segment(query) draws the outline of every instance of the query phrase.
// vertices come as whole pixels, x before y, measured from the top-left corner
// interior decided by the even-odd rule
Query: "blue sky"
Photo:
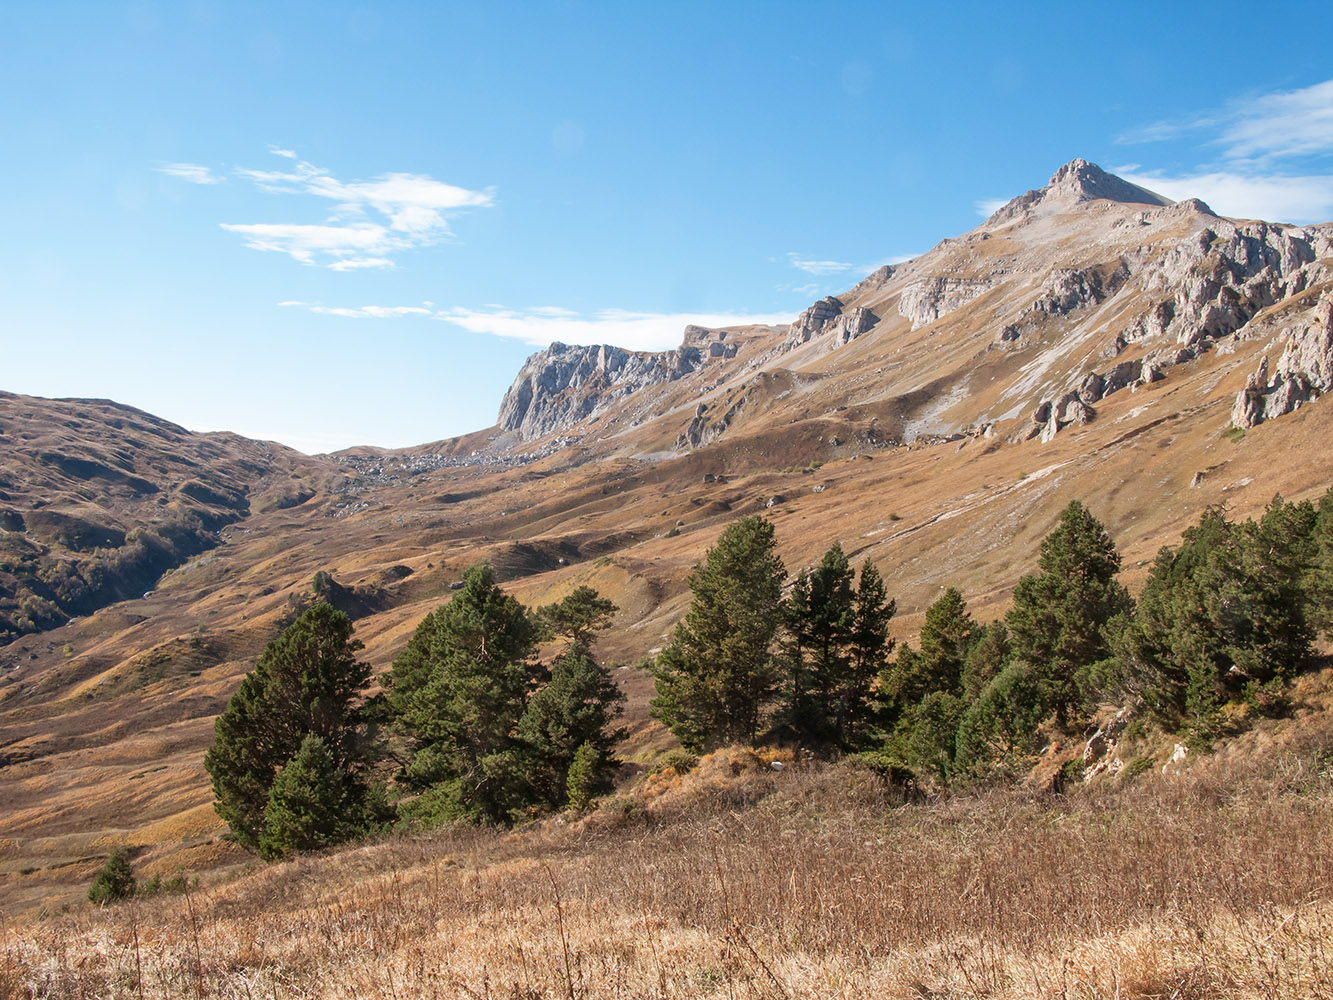
[[[80,4],[10,0],[0,5],[0,179],[5,195],[0,240],[0,389],[37,395],[112,397],[197,429],[228,429],[318,452],[360,443],[405,447],[485,427],[526,355],[552,339],[649,349],[675,346],[685,323],[789,318],[819,296],[845,289],[878,264],[912,255],[977,224],[990,205],[1042,184],[1058,165],[1080,155],[1172,197],[1201,196],[1222,213],[1306,223],[1333,219],[1333,3],[1181,4],[599,3],[225,3],[208,0]]]

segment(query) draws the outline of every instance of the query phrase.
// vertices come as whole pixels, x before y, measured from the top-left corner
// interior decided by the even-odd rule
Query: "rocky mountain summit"
[[[998,429],[1007,440],[1050,442],[1065,427],[1087,425],[1107,397],[1166,379],[1206,357],[1240,360],[1260,344],[1280,357],[1272,370],[1258,370],[1235,404],[1235,424],[1243,428],[1288,412],[1328,389],[1333,357],[1327,347],[1333,224],[1301,227],[1223,219],[1197,198],[1176,203],[1077,158],[1057,170],[1046,185],[1012,200],[974,229],[900,265],[880,268],[849,291],[814,302],[785,329],[689,331],[676,351],[636,354],[612,348],[553,347],[530,358],[501,406],[499,425],[529,443],[548,435],[611,444],[628,426],[657,428],[655,449],[690,450],[723,439],[748,421],[798,425],[828,410],[858,408],[862,421],[834,436],[844,450],[963,435],[980,425]],[[633,407],[619,408],[634,393]]]

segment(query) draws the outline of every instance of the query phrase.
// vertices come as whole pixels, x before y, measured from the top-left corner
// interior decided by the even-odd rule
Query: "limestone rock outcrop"
[[[1286,346],[1275,367],[1274,376],[1270,382],[1268,358],[1264,356],[1258,368],[1247,380],[1246,385],[1237,396],[1231,415],[1233,426],[1247,430],[1266,420],[1289,413],[1333,388],[1333,298],[1324,298],[1309,313],[1304,323],[1284,330]]]
[[[613,402],[646,387],[680,379],[701,367],[704,355],[697,346],[687,346],[664,352],[632,352],[608,345],[577,347],[554,342],[550,347],[531,356],[502,400],[497,424],[504,430],[517,431],[525,442],[572,426]]]
[[[835,297],[828,296],[810,306],[790,325],[783,350],[791,350],[818,337],[827,337],[830,349],[835,349],[848,343],[874,327],[879,319],[869,309],[858,307],[844,311],[843,301]]]
[[[938,277],[926,277],[908,284],[904,289],[898,303],[899,313],[910,321],[913,330],[932,322],[966,304],[993,288],[995,283],[987,279],[973,279]]]
[[[985,225],[991,227],[1001,225],[1035,212],[1066,209],[1084,202],[1102,199],[1124,203],[1158,206],[1168,206],[1173,204],[1170,200],[1106,172],[1096,165],[1082,159],[1075,159],[1059,168],[1051,177],[1046,187],[1038,190],[1031,190],[1007,203],[988,218]]]

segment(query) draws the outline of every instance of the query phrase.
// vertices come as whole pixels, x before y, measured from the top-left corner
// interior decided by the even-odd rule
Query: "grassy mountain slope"
[[[910,635],[942,587],[959,586],[981,620],[1004,612],[1015,580],[1034,567],[1039,543],[1070,499],[1079,498],[1107,525],[1125,557],[1124,581],[1135,590],[1159,546],[1173,542],[1206,505],[1224,503],[1239,518],[1255,513],[1279,491],[1291,499],[1319,497],[1333,480],[1333,413],[1321,399],[1239,434],[1230,428],[1233,404],[1265,356],[1277,359],[1298,331],[1316,328],[1328,294],[1328,231],[1222,221],[1197,203],[1153,204],[1093,196],[1125,193],[1075,164],[967,234],[866,281],[788,329],[689,332],[701,360],[688,374],[574,408],[579,418],[532,437],[504,427],[399,452],[367,448],[313,459],[230,435],[196,435],[111,404],[4,397],[3,508],[22,518],[1,524],[0,544],[79,566],[112,565],[135,529],[176,515],[197,518],[211,545],[176,559],[111,603],[62,607],[0,648],[0,905],[9,914],[76,901],[113,844],[135,844],[146,870],[207,869],[241,861],[213,812],[201,758],[212,737],[212,721],[264,645],[311,593],[316,573],[332,574],[375,669],[383,669],[471,562],[488,558],[522,601],[542,604],[589,583],[622,607],[598,653],[627,666],[616,675],[629,696],[627,756],[648,757],[672,741],[646,714],[652,681],[634,664],[658,648],[686,606],[685,576],[732,518],[761,510],[774,519],[780,554],[793,572],[839,541],[854,563],[874,559],[899,605],[894,634]],[[55,536],[43,510],[95,527]],[[1068,398],[1093,375],[1103,378],[1076,407]],[[562,393],[607,392],[596,378]],[[0,578],[17,595],[21,573]]]

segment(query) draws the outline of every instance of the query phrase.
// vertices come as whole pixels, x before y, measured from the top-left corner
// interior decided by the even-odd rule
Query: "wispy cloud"
[[[222,183],[225,179],[212,173],[209,167],[202,165],[183,162],[179,163],[166,163],[154,168],[157,172],[181,179],[194,184],[207,185]]]
[[[495,307],[482,310],[456,308],[439,311],[437,318],[471,332],[518,340],[534,346],[545,346],[553,342],[581,345],[610,344],[632,350],[663,350],[680,346],[684,326],[693,325],[709,328],[761,325],[781,326],[791,322],[794,314],[692,313],[651,313],[612,309],[584,315],[552,307],[518,310]]]
[[[1223,107],[1172,120],[1153,123],[1123,133],[1116,140],[1124,144],[1144,144],[1195,137],[1201,150],[1216,150],[1201,166],[1181,172],[1139,170],[1136,165],[1119,173],[1128,180],[1174,199],[1199,197],[1222,215],[1304,223],[1333,219],[1333,175],[1320,171],[1333,151],[1333,79],[1304,88],[1251,95],[1229,101]]]
[[[234,172],[269,193],[314,196],[334,203],[329,216],[317,223],[221,223],[221,228],[244,237],[249,248],[286,254],[301,263],[339,270],[393,267],[396,254],[450,239],[449,217],[467,209],[493,205],[494,191],[475,191],[438,181],[427,175],[391,172],[367,181],[342,181],[326,170],[298,158],[292,150],[272,149],[272,154],[292,162],[289,168],[274,170],[238,169]]]
[[[281,307],[303,307],[316,314],[337,316],[360,319],[378,319],[408,316],[430,316],[434,314],[433,310],[425,306],[378,306],[372,305],[357,307],[331,307],[298,301],[284,301],[277,304]]]
[[[1333,150],[1333,79],[1299,90],[1267,94],[1232,104],[1233,114],[1220,138],[1228,157],[1252,159],[1282,158],[1324,153]]]
[[[869,263],[856,263],[833,260],[814,259],[795,252],[787,252],[786,258],[790,266],[815,276],[822,277],[838,274],[857,274],[866,275],[885,265],[894,265],[910,259],[914,255],[897,255]]]
[[[1333,175],[1291,176],[1266,175],[1220,171],[1172,176],[1158,172],[1120,174],[1124,179],[1177,201],[1192,197],[1201,199],[1218,214],[1230,217],[1307,224],[1333,219]]]
[[[817,260],[805,259],[795,253],[788,253],[788,259],[791,266],[816,276],[823,276],[846,272],[854,269],[856,265],[851,263],[829,260]]]
[[[1008,203],[1010,199],[998,198],[976,200],[974,204],[975,209],[978,215],[987,218]]]
[[[632,350],[655,351],[679,347],[685,326],[694,325],[711,329],[755,325],[780,326],[790,323],[795,314],[705,313],[656,313],[609,309],[585,315],[556,305],[516,309],[493,304],[479,309],[456,308],[436,309],[430,301],[418,306],[382,306],[336,307],[291,300],[277,303],[282,307],[301,307],[318,314],[360,319],[383,319],[407,317],[431,317],[473,333],[500,337],[542,347],[554,342],[578,345],[609,344]]]

